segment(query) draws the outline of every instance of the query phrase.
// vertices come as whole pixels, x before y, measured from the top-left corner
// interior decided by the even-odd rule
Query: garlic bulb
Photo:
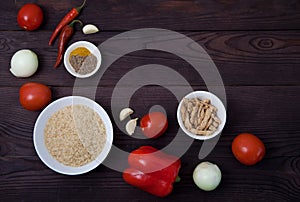
[[[11,60],[11,66],[10,71],[14,76],[19,77],[23,77],[23,78],[32,76],[37,70],[38,66],[38,58],[36,54],[32,51],[28,49],[24,49],[16,52],[13,56]]]

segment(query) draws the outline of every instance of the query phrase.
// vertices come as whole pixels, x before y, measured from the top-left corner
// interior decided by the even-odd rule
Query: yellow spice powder
[[[91,53],[87,48],[83,47],[79,47],[75,49],[70,53],[70,56],[77,55],[85,57],[86,56],[90,55]]]

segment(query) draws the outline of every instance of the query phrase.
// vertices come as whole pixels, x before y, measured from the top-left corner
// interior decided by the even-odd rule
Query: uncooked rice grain
[[[87,164],[96,159],[103,149],[106,141],[106,131],[104,123],[98,114],[92,109],[83,105],[71,105],[63,108],[52,115],[47,122],[44,132],[45,145],[49,152],[56,160],[65,165],[75,167],[79,167]]]

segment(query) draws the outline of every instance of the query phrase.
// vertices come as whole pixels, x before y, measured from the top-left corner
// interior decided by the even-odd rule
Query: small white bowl
[[[113,129],[112,124],[109,117],[103,108],[98,104],[94,101],[84,97],[78,96],[68,96],[57,100],[48,105],[41,113],[37,119],[34,128],[33,138],[34,144],[35,149],[39,157],[45,165],[46,165],[51,169],[59,173],[69,175],[76,175],[85,173],[90,171],[95,168],[102,163],[107,156],[111,148],[113,139]],[[102,151],[97,158],[93,161],[85,165],[79,167],[75,167],[67,166],[59,162],[54,158],[51,155],[46,147],[44,139],[44,129],[49,118],[56,112],[64,107],[78,104],[87,106],[89,107],[99,114],[105,126],[107,135],[106,142]]]
[[[188,99],[195,98],[200,98],[201,100],[206,99],[210,99],[212,105],[216,107],[218,109],[217,114],[218,118],[221,120],[221,124],[218,127],[216,131],[212,134],[208,136],[203,136],[197,135],[192,133],[186,129],[182,120],[181,114],[180,111],[181,105],[182,107],[183,99],[179,104],[177,110],[177,120],[181,129],[189,136],[195,139],[201,140],[205,140],[210,139],[216,136],[221,133],[225,125],[226,121],[226,110],[221,100],[215,95],[209,92],[205,91],[194,91],[185,96],[184,98],[190,98]]]
[[[99,69],[102,61],[102,57],[100,52],[98,48],[93,44],[87,41],[79,41],[70,45],[66,51],[64,55],[64,65],[67,71],[72,75],[78,78],[86,78],[91,76],[95,74]],[[78,47],[84,47],[88,49],[91,53],[97,57],[97,64],[95,69],[91,72],[87,74],[80,74],[76,72],[72,66],[69,61],[69,57],[71,52]]]

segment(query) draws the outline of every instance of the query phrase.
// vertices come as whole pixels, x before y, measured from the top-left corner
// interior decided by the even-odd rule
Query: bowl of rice
[[[37,119],[34,128],[33,136],[34,146],[37,153],[42,162],[51,169],[59,173],[69,175],[76,175],[88,172],[100,165],[106,158],[111,148],[113,139],[113,128],[109,117],[103,108],[93,100],[79,96],[68,96],[57,100],[48,105],[41,113]]]

